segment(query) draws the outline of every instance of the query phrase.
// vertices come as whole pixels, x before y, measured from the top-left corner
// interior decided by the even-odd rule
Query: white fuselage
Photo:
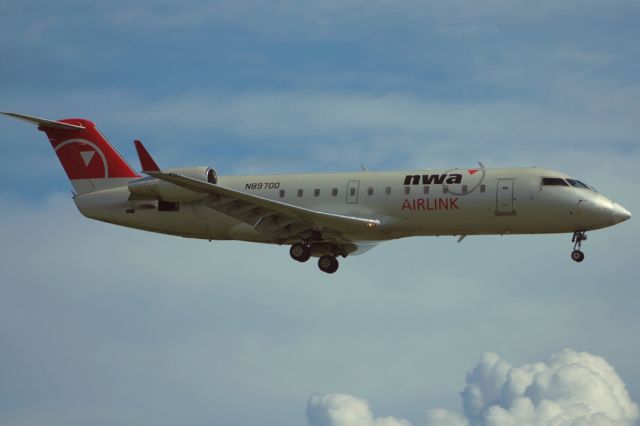
[[[625,209],[589,188],[569,186],[543,186],[540,179],[545,176],[568,178],[565,174],[545,169],[525,168],[481,169],[423,170],[419,171],[273,175],[220,177],[218,185],[277,201],[318,211],[380,220],[380,226],[373,229],[358,228],[343,236],[355,241],[380,241],[411,236],[562,233],[603,228],[625,220]],[[251,226],[207,206],[206,200],[178,203],[177,209],[170,211],[158,211],[158,201],[129,199],[131,195],[124,181],[123,186],[76,196],[75,201],[80,211],[87,217],[133,228],[188,237],[216,240],[230,239],[281,244],[260,233]]]
[[[35,125],[46,134],[74,189],[74,201],[81,212],[87,217],[132,228],[186,237],[213,240],[234,240],[291,245],[289,255],[300,263],[317,256],[319,269],[330,274],[338,270],[338,258],[364,252],[381,241],[412,236],[507,234],[573,233],[574,248],[570,258],[579,263],[585,258],[580,246],[586,238],[586,231],[614,225],[632,217],[629,212],[582,182],[555,171],[535,168],[467,169],[247,176],[219,177],[214,169],[205,166],[161,169],[139,139],[134,142],[144,177],[135,171],[108,141],[92,121],[81,118],[70,118],[56,121],[12,112],[0,113]]]

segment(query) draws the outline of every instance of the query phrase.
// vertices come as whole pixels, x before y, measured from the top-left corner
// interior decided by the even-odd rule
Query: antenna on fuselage
[[[484,164],[480,161],[478,161],[478,163],[480,167],[480,168],[484,169],[485,168]]]
[[[368,168],[364,165],[360,164],[362,165],[360,166],[362,170],[362,171],[367,172],[368,170]]]

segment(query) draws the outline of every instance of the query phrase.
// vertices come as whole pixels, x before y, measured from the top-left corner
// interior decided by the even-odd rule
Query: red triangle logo
[[[478,169],[468,169],[468,173],[471,175],[473,175],[479,171]]]

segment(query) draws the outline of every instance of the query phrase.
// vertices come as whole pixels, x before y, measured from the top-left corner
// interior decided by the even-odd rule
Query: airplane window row
[[[357,189],[354,186],[349,189],[349,195],[352,197],[356,196]],[[373,196],[375,191],[373,187],[367,187],[367,196]],[[338,196],[339,192],[338,188],[332,188],[331,192],[331,196],[336,197]],[[385,187],[384,192],[386,196],[391,195],[392,189],[391,187]],[[411,192],[411,186],[404,186],[404,194],[409,195]],[[425,185],[422,192],[426,195],[430,193],[430,186]],[[468,194],[468,185],[462,185],[462,194]],[[319,197],[321,191],[319,188],[315,188],[313,192],[315,197]],[[303,197],[304,193],[304,189],[297,189],[297,197]],[[286,193],[284,189],[279,189],[279,197],[284,198]],[[486,193],[486,185],[482,184],[479,188],[481,193]],[[443,184],[443,193],[449,193],[449,187]]]

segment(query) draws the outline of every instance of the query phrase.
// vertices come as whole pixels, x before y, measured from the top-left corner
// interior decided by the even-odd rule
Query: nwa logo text
[[[406,175],[404,181],[404,185],[415,185],[446,184],[457,184],[461,183],[462,179],[462,174],[448,174],[437,174],[415,175]]]

